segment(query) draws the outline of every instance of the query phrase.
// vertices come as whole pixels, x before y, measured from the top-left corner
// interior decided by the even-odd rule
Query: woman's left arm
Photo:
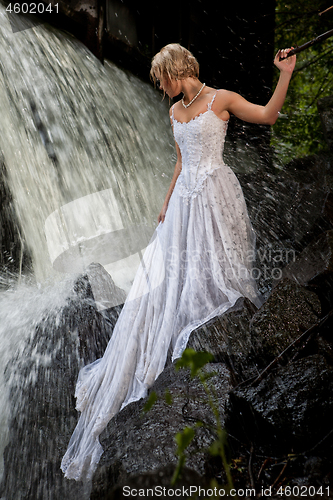
[[[279,50],[274,59],[274,63],[280,71],[280,76],[277,85],[273,94],[266,106],[258,105],[251,103],[238,94],[233,92],[227,92],[227,110],[242,120],[253,123],[273,125],[277,119],[284,102],[289,84],[296,62],[296,56],[294,55],[281,61],[279,60],[280,56],[285,57],[291,49],[286,49],[284,50]]]

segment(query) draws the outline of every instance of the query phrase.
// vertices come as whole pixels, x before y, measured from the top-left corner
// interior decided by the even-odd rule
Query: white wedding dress
[[[258,308],[262,303],[251,273],[254,257],[255,235],[252,229],[241,187],[232,170],[224,164],[222,156],[227,124],[216,116],[211,109],[216,93],[206,111],[187,123],[179,122],[172,116],[175,139],[181,149],[182,169],[170,199],[164,223],[159,224],[146,251],[103,357],[82,369],[79,374],[76,390],[77,409],[81,414],[62,462],[61,467],[67,478],[88,481],[92,478],[103,450],[99,442],[99,436],[113,416],[126,405],[147,395],[147,391],[164,368],[168,353],[172,354],[172,360],[180,357],[187,344],[191,332],[210,319],[225,312],[242,296],[248,297]]]

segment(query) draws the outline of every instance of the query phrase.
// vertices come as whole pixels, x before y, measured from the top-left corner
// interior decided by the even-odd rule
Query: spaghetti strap
[[[209,110],[211,110],[212,105],[215,99],[216,95],[218,91],[217,89],[211,101],[208,103],[207,108]]]

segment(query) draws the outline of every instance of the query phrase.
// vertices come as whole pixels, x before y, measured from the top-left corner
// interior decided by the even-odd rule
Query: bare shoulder
[[[181,100],[179,100],[172,105],[169,110],[170,120],[171,118],[173,113],[178,115],[179,111],[182,111],[183,106],[182,108]]]
[[[230,118],[229,108],[232,101],[234,97],[234,92],[224,89],[220,89],[214,92],[216,93],[212,109],[219,118],[226,121]]]
[[[224,89],[218,89],[216,93],[216,97],[215,99],[216,103],[223,105],[226,103],[231,101],[237,95],[235,92]]]
[[[169,116],[172,127],[173,125],[174,110],[177,103],[174,103],[171,107],[170,105],[169,112]]]

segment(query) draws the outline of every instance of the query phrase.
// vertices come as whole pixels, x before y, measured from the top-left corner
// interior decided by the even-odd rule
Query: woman
[[[164,368],[168,353],[175,359],[181,356],[191,332],[210,319],[227,311],[241,297],[248,297],[258,308],[262,302],[251,274],[255,243],[255,236],[250,223],[242,191],[237,178],[222,160],[222,151],[229,117],[231,113],[245,121],[270,124],[275,122],[283,104],[295,62],[295,56],[280,62],[278,58],[289,50],[279,51],[274,62],[281,72],[279,81],[272,97],[266,106],[253,105],[236,93],[207,87],[199,81],[199,66],[193,55],[178,44],[170,44],[163,48],[152,60],[151,76],[171,98],[183,92],[183,98],[170,109],[170,117],[176,142],[177,160],[173,177],[158,219],[159,224],[146,251],[103,358],[83,368],[80,372],[76,389],[77,407],[81,415],[61,465],[66,477],[81,480],[91,480],[103,450],[99,442],[99,435],[117,412],[131,402],[146,396],[147,391]]]

